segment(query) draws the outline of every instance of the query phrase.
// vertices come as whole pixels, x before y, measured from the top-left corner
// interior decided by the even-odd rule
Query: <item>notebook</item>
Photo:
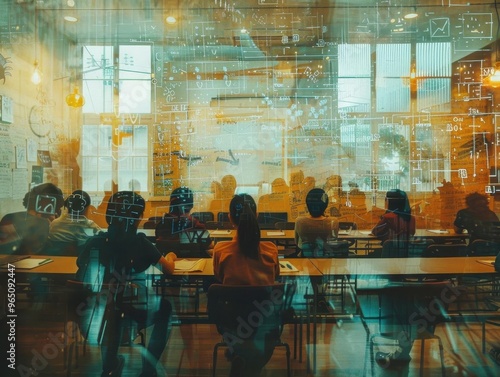
[[[494,267],[495,261],[493,260],[477,260],[478,264],[479,263],[493,267]]]
[[[181,260],[176,260],[175,263],[175,271],[192,272],[202,272],[204,269],[206,263],[206,259],[190,260],[183,259]]]
[[[281,231],[267,231],[267,235],[270,236],[284,236],[285,234],[285,232]]]
[[[14,265],[17,269],[33,269],[49,263],[53,262],[53,260],[49,258],[25,258],[27,259],[17,260],[19,261],[10,264]]]
[[[219,230],[211,231],[210,234],[213,235],[227,235],[231,233],[231,230],[227,229],[229,230]]]
[[[427,229],[428,232],[439,234],[445,234],[449,233],[448,230],[444,229]]]

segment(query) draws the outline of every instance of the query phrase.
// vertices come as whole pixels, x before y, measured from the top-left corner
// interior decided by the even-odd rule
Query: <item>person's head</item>
[[[283,178],[277,178],[273,180],[271,184],[272,189],[272,193],[288,193],[289,189],[286,182]]]
[[[396,213],[408,221],[411,216],[411,209],[408,198],[407,193],[399,189],[392,189],[387,191],[385,199],[386,203],[386,207],[387,211]]]
[[[476,209],[480,207],[481,208],[488,207],[488,203],[489,203],[487,196],[479,193],[478,192],[474,192],[467,195],[465,199],[466,205],[469,208]]]
[[[328,177],[326,182],[326,186],[330,188],[338,188],[342,189],[342,177],[339,175],[332,175]]]
[[[126,232],[136,231],[137,228],[145,208],[145,200],[138,194],[132,191],[119,191],[112,195],[108,202],[106,213],[106,221],[110,228],[114,228],[123,230]]]
[[[260,235],[260,228],[257,219],[257,207],[253,198],[247,194],[238,194],[233,197],[230,203],[229,216],[231,223],[237,227],[238,243],[240,251],[248,257],[255,259],[258,258]]]
[[[183,186],[177,188],[173,190],[170,196],[170,202],[169,213],[174,214],[180,216],[189,213],[193,207],[194,203],[194,196],[192,191],[187,187]]]
[[[319,217],[323,215],[328,205],[328,196],[323,189],[319,188],[313,188],[307,193],[306,200],[306,204],[309,214],[313,217]]]
[[[60,216],[62,207],[64,203],[63,193],[57,186],[52,183],[43,183],[33,187],[28,193],[26,193],[23,199],[23,205],[29,213],[52,220]]]
[[[64,207],[68,209],[68,214],[72,216],[83,216],[85,212],[91,203],[91,199],[88,193],[82,190],[75,190],[72,194],[67,197],[64,203]]]
[[[129,190],[132,191],[140,192],[141,190],[141,186],[140,182],[136,179],[131,179],[129,182]]]

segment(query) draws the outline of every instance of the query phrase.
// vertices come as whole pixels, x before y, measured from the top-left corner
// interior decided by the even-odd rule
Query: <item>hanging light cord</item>
[[[498,8],[498,4],[497,0],[495,0],[494,3],[495,10],[497,22],[496,33],[495,50],[495,54],[496,62],[499,62],[500,60],[500,49],[498,43],[499,43],[500,33],[500,16]]]

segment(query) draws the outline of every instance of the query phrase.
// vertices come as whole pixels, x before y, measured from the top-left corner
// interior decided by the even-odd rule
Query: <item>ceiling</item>
[[[423,0],[378,0],[309,1],[304,0],[125,0],[0,0],[4,11],[0,15],[0,40],[2,44],[15,43],[36,29],[39,38],[43,39],[48,30],[54,38],[79,45],[88,44],[116,44],[146,42],[162,47],[172,60],[196,57],[209,58],[213,49],[222,49],[229,54],[234,46],[247,51],[237,57],[244,60],[261,59],[263,55],[279,60],[298,59],[307,59],[332,53],[331,46],[342,43],[401,43],[427,41],[452,41],[454,46],[454,59],[457,60],[488,45],[498,37],[498,14],[495,7],[496,1]],[[404,19],[404,15],[411,11],[416,11],[419,17],[409,20]],[[165,18],[172,15],[178,20],[175,24],[167,24]],[[68,22],[63,19],[67,14],[77,18],[78,22]]]

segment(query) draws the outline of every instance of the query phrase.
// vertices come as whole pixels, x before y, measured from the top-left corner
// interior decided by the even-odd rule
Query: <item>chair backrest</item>
[[[274,228],[280,230],[294,230],[295,228],[295,222],[287,221],[279,221],[274,224]]]
[[[220,222],[225,222],[229,223],[230,222],[229,217],[229,213],[227,212],[218,212],[217,215],[217,221]]]
[[[286,309],[286,303],[291,302],[285,295],[285,284],[277,283],[272,285],[260,286],[237,286],[217,284],[212,284],[207,291],[207,311],[209,320],[216,325],[218,333],[222,335],[224,340],[229,346],[242,344],[248,342],[270,342],[274,345],[279,340],[284,322],[284,313]]]
[[[156,225],[155,232],[156,238],[169,239],[174,240],[178,240],[180,235],[185,231],[192,229],[192,224],[191,220],[186,217],[182,217],[173,216],[169,214],[165,214],[161,221]]]
[[[233,227],[231,223],[230,222],[212,221],[207,221],[209,222],[205,223],[206,229],[212,230],[223,229],[232,229]]]
[[[346,240],[329,240],[325,241],[319,238],[316,242],[304,242],[302,245],[302,257],[311,258],[341,258],[349,256],[349,249],[350,243]]]
[[[387,240],[383,242],[382,246],[381,257],[384,258],[404,258],[408,257],[409,253],[409,242],[405,240],[390,239],[392,240]]]
[[[468,248],[466,244],[439,244],[435,243],[437,244],[432,244],[427,247],[423,252],[422,257],[457,257],[466,256],[468,252]]]
[[[105,290],[113,293],[115,302],[119,304],[128,301],[132,298],[137,296],[136,289],[138,285],[133,283],[141,281],[142,289],[146,287],[143,276],[133,275],[131,268],[127,267],[119,271],[115,270],[115,254],[111,249],[108,243],[107,235],[104,233],[92,237],[86,242],[77,260],[78,269],[76,275],[76,281],[81,282],[83,287],[90,292],[96,293]]]
[[[262,212],[258,213],[257,218],[259,225],[262,229],[275,229],[275,223],[278,222],[287,222],[288,220],[288,213],[286,212]]]
[[[198,229],[190,228],[192,229],[187,229],[176,235],[176,238],[166,239],[157,239],[155,245],[162,254],[165,254],[171,251],[175,252],[178,258],[203,258],[209,256],[206,251],[210,248],[212,241],[209,231],[206,229]]]
[[[354,222],[340,221],[339,224],[339,230],[356,230],[357,228],[357,224]]]
[[[160,223],[163,217],[164,216],[156,216],[152,217],[149,217],[147,221],[143,223],[143,229],[155,229],[157,224]]]
[[[204,212],[194,212],[190,215],[193,217],[197,219],[201,222],[203,223],[207,223],[209,221],[214,221],[214,215],[212,212],[206,211],[202,211]]]
[[[500,252],[500,242],[496,241],[492,241],[477,239],[473,241],[468,245],[468,256],[497,256]]]
[[[76,280],[83,283],[84,287],[92,292],[99,292],[104,280],[105,270],[105,266],[102,265],[100,261],[101,255],[101,250],[105,247],[106,241],[106,237],[102,235],[96,235],[96,236],[89,238],[85,244],[80,254],[77,259],[77,263],[78,269],[76,275]]]

